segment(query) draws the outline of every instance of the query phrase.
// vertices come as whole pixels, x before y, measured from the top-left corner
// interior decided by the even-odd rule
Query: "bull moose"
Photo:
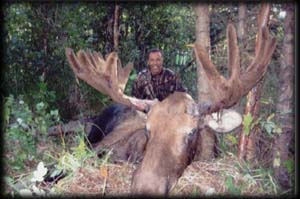
[[[124,125],[116,129],[102,140],[95,148],[97,150],[115,144],[117,140],[126,137],[127,139],[126,143],[133,143],[133,149],[141,152],[141,163],[133,175],[132,180],[131,190],[133,194],[146,194],[157,195],[166,194],[173,188],[185,169],[193,159],[198,141],[201,137],[201,129],[207,124],[222,131],[229,131],[240,124],[241,120],[229,127],[223,124],[214,127],[215,124],[210,124],[211,120],[209,115],[220,110],[229,108],[236,104],[244,96],[249,92],[264,75],[273,53],[276,45],[276,39],[271,37],[266,25],[260,26],[257,36],[256,45],[255,56],[250,65],[242,71],[240,68],[240,59],[236,31],[232,24],[227,24],[227,31],[228,59],[228,66],[230,75],[227,79],[218,73],[215,65],[211,61],[208,54],[203,46],[199,43],[194,43],[194,51],[198,65],[202,66],[209,81],[211,100],[204,103],[196,103],[189,94],[181,92],[175,92],[162,101],[152,100],[142,100],[124,94],[124,89],[133,66],[132,64],[122,67],[116,52],[110,53],[105,60],[100,53],[81,50],[75,55],[72,49],[66,47],[66,56],[76,76],[86,82],[100,92],[111,97],[113,101],[129,107],[134,110],[137,108],[138,103],[147,103],[149,106],[149,112],[145,114],[137,110],[134,114],[136,120],[128,125]],[[240,118],[240,116],[235,116],[234,121]],[[131,130],[124,131],[126,128]]]

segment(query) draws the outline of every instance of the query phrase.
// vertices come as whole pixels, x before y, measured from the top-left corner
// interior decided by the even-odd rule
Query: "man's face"
[[[150,71],[152,75],[157,75],[161,73],[163,66],[163,58],[161,53],[159,52],[153,52],[149,54],[148,61],[147,61]]]

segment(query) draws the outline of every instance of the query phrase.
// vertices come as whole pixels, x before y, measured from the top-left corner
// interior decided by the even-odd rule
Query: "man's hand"
[[[134,102],[134,104],[138,110],[148,112],[152,106],[156,104],[159,101],[156,99],[152,100],[138,100]]]

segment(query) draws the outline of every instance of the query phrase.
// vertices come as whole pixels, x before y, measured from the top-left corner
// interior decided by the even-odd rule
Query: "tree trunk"
[[[253,160],[256,156],[256,150],[255,141],[257,129],[256,127],[255,127],[250,130],[250,134],[248,135],[247,136],[245,132],[241,131],[238,147],[238,158],[241,160],[245,159],[249,161]],[[264,80],[263,78],[249,93],[247,96],[247,101],[244,114],[246,115],[250,113],[254,121],[258,118],[260,107],[259,100],[261,96],[261,91],[263,86]],[[267,26],[268,24],[270,12],[271,7],[270,4],[261,4],[261,9],[258,20],[258,27],[260,27],[264,25]],[[267,12],[263,12],[263,10],[267,10]],[[267,13],[263,16],[262,13]]]
[[[203,45],[209,53],[210,55],[210,25],[209,27],[210,21],[210,17],[209,6],[206,4],[199,3],[195,6],[196,18],[196,42],[203,44]],[[202,66],[198,66],[197,69],[197,74],[198,80],[197,78],[198,84],[197,82],[198,94],[198,102],[200,103],[204,101],[208,101],[213,100],[209,98],[210,95],[208,94],[209,90],[207,82],[208,82],[204,72]]]
[[[144,34],[145,27],[144,29],[145,23],[144,25],[145,21],[143,19],[142,21],[143,15],[144,11],[145,13],[145,9],[143,6],[139,6],[140,12],[136,13],[138,14],[136,15],[133,13],[133,15],[135,15],[133,18],[134,24],[134,35],[135,43],[139,51],[139,58],[135,61],[134,66],[135,68],[138,72],[144,69],[145,69],[145,60],[147,60],[148,59],[146,51],[148,49],[146,49],[145,32]]]
[[[293,90],[295,69],[294,44],[294,35],[295,31],[294,27],[295,21],[295,10],[294,6],[291,2],[290,4],[286,4],[286,17],[284,23],[283,55],[281,60],[279,78],[280,85],[278,99],[276,107],[277,110],[276,119],[282,130],[282,133],[278,135],[275,139],[275,144],[273,150],[275,175],[282,187],[287,188],[291,187],[291,180],[287,169],[284,165],[285,162],[290,159],[294,159],[294,154],[291,158],[289,155],[289,149],[291,141],[294,137],[294,130],[293,126],[294,120],[293,104],[294,94]]]
[[[252,160],[256,157],[256,153],[255,140],[257,133],[257,127],[255,127],[250,130],[250,132],[248,136],[243,130],[241,133],[239,141],[238,150],[238,157],[241,161],[242,160],[244,159],[248,161]],[[261,96],[261,92],[263,85],[263,80],[261,80],[249,93],[247,96],[247,101],[244,113],[246,115],[250,113],[253,118],[254,122],[258,117],[260,108],[260,105],[259,100]]]
[[[241,3],[239,4],[238,17],[238,30],[237,32],[239,41],[240,53],[242,55],[246,53],[244,53],[245,49],[244,47],[245,43],[245,24],[246,14],[247,8],[245,3]],[[246,136],[244,132],[241,132],[240,139],[239,137],[238,151],[238,155],[239,159],[244,159],[246,151],[246,140],[247,142]],[[244,62],[245,64],[245,61],[244,56],[241,56],[241,65],[242,67]],[[247,105],[248,107],[249,100],[246,101],[248,101]],[[249,113],[249,110],[248,111]]]
[[[196,42],[202,43],[210,55],[210,15],[209,8],[208,4],[199,3],[194,6],[196,17]],[[215,136],[209,129],[202,129],[200,138],[201,143],[198,144],[197,152],[195,156],[195,160],[208,160],[213,158],[214,154]],[[197,74],[198,102],[199,103],[206,101],[211,101],[214,100],[210,98],[208,81],[206,76],[201,65],[197,66]]]
[[[114,49],[114,16],[115,8],[114,4],[110,4],[107,9],[107,13],[105,19],[105,42],[106,40],[105,47],[105,54],[107,54],[113,51]]]
[[[238,13],[238,24],[237,33],[239,46],[241,58],[241,66],[245,66],[248,65],[249,57],[246,51],[245,50],[246,44],[245,40],[245,36],[246,28],[245,30],[246,24],[245,26],[247,14],[247,7],[246,3],[241,3],[239,4]]]
[[[120,7],[117,3],[115,6],[114,17],[114,28],[113,30],[114,34],[113,38],[114,44],[114,50],[117,51],[118,51],[119,47],[118,48],[119,44],[119,27],[120,11]]]
[[[38,49],[43,50],[44,54],[43,55],[43,63],[42,67],[36,67],[38,70],[37,74],[38,73],[40,76],[40,72],[45,80],[48,76],[48,72],[49,74],[50,67],[45,64],[49,62],[48,61],[49,57],[51,57],[51,53],[49,47],[49,35],[51,35],[50,30],[51,32],[51,28],[49,24],[49,21],[51,21],[51,10],[53,9],[51,5],[47,3],[43,4],[40,4],[32,5],[33,12],[34,14],[34,18],[38,18],[42,20],[43,22],[41,32],[37,31],[33,25],[32,28],[32,32],[38,33],[41,39],[36,41],[37,43],[34,44],[36,49]],[[35,21],[31,22],[35,24]]]

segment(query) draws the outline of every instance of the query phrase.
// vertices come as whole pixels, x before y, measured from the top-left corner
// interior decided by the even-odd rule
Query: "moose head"
[[[236,31],[233,25],[229,24],[227,27],[228,65],[230,75],[227,79],[220,75],[216,67],[211,61],[208,54],[200,43],[194,43],[194,50],[197,62],[204,70],[207,77],[210,88],[210,93],[213,100],[205,103],[196,103],[188,93],[175,92],[162,101],[142,100],[124,94],[124,90],[133,65],[129,63],[126,67],[122,67],[116,52],[110,53],[105,60],[100,53],[81,50],[75,55],[72,49],[66,48],[66,55],[71,67],[78,78],[83,80],[100,92],[111,97],[113,101],[135,108],[137,108],[139,103],[145,103],[149,104],[150,109],[147,115],[146,126],[147,133],[149,138],[145,147],[144,157],[138,169],[134,172],[132,180],[132,192],[136,194],[166,194],[172,189],[183,172],[193,158],[196,145],[203,122],[207,122],[207,116],[222,109],[227,109],[239,102],[241,98],[249,92],[263,76],[271,59],[274,50],[276,45],[276,40],[270,36],[267,27],[263,25],[259,29],[257,36],[255,56],[249,66],[244,70],[240,70],[240,59]],[[231,130],[233,129],[224,125],[222,131]]]

